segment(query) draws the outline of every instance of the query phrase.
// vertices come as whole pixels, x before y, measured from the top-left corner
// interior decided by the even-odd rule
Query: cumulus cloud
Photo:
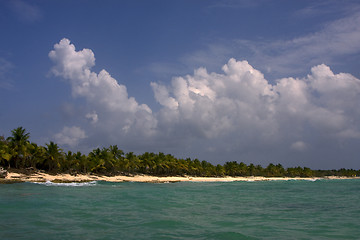
[[[124,85],[119,85],[115,79],[111,77],[107,71],[103,70],[98,74],[90,70],[95,64],[95,58],[93,52],[89,49],[84,49],[80,51],[76,51],[74,45],[67,39],[62,39],[59,43],[54,46],[54,50],[49,53],[50,59],[57,64],[52,68],[52,72],[56,75],[69,80],[72,86],[72,91],[74,96],[86,97],[90,101],[94,101],[98,102],[109,110],[114,111],[134,112],[140,109],[150,112],[152,111],[145,105],[138,105],[134,98],[128,97],[127,90]]]
[[[83,130],[79,127],[74,126],[72,127],[67,127],[65,126],[62,130],[62,131],[54,135],[55,140],[58,144],[71,146],[72,147],[77,145],[82,139],[86,138],[86,135],[84,130]]]
[[[158,119],[160,123],[168,127],[174,127],[175,132],[179,126],[185,128],[194,134],[211,138],[226,134],[230,132],[239,131],[251,135],[256,128],[256,133],[262,129],[264,134],[272,130],[272,128],[266,128],[269,123],[268,119],[272,114],[273,109],[271,103],[276,95],[271,86],[267,82],[262,74],[251,66],[246,61],[238,62],[234,59],[230,59],[228,63],[223,68],[224,74],[210,73],[204,68],[196,69],[193,76],[178,77],[173,79],[171,85],[167,87],[157,84],[153,84],[156,99],[164,107],[160,112],[161,117]],[[159,92],[162,92],[161,98]]]
[[[126,86],[119,84],[106,70],[102,70],[98,73],[92,72],[91,69],[95,64],[95,59],[94,54],[91,49],[76,50],[74,45],[70,43],[70,40],[64,38],[57,44],[55,44],[54,49],[49,54],[50,59],[54,62],[54,66],[51,70],[54,75],[64,78],[71,84],[73,97],[82,97],[86,99],[92,109],[97,114],[86,115],[86,118],[90,118],[94,124],[100,118],[102,114],[106,115],[103,122],[104,129],[114,134],[114,128],[117,134],[122,135],[130,132],[145,135],[151,135],[156,124],[156,120],[152,114],[152,110],[145,104],[138,104],[134,97],[129,97]]]
[[[282,78],[271,84],[260,71],[256,69],[246,61],[238,61],[232,58],[222,68],[222,73],[209,72],[204,68],[196,69],[192,75],[174,77],[169,84],[151,83],[155,99],[161,108],[155,113],[146,104],[139,104],[133,97],[129,97],[125,86],[120,84],[104,70],[98,74],[90,70],[95,64],[95,57],[90,49],[76,50],[69,40],[63,38],[49,55],[55,64],[51,71],[56,75],[68,80],[72,87],[73,97],[84,97],[91,109],[85,117],[94,123],[88,126],[89,140],[93,145],[106,144],[127,144],[140,145],[151,151],[167,151],[172,148],[174,154],[179,153],[183,156],[199,155],[210,161],[239,160],[254,162],[257,156],[278,162],[287,157],[295,157],[294,152],[303,151],[316,156],[318,150],[307,146],[320,142],[335,149],[339,148],[339,141],[360,140],[360,109],[356,106],[360,99],[360,80],[350,74],[342,73],[335,74],[328,66],[323,64],[313,67],[308,75],[302,78]],[[56,137],[60,143],[75,144],[81,139],[85,139],[85,133],[80,129],[71,129],[66,127]],[[74,132],[79,132],[74,136],[69,134]]]
[[[308,76],[302,79],[290,78],[279,79],[276,84],[272,85],[265,79],[263,74],[244,61],[238,61],[231,59],[223,68],[224,74],[209,73],[203,68],[196,70],[192,76],[174,78],[170,87],[153,84],[155,96],[159,103],[165,107],[161,110],[164,117],[161,121],[188,123],[202,128],[203,136],[217,136],[222,133],[235,131],[244,132],[251,130],[250,135],[257,133],[258,135],[271,134],[274,138],[281,129],[280,124],[288,125],[287,130],[291,128],[291,123],[300,123],[293,127],[293,132],[298,128],[300,133],[307,124],[318,131],[323,130],[327,133],[339,134],[349,127],[357,132],[357,127],[351,124],[358,121],[359,111],[354,109],[360,90],[360,80],[349,74],[334,74],[327,65],[320,65],[313,68]]]
[[[268,152],[268,156],[260,156],[270,158],[282,152],[304,151],[309,149],[306,141],[319,141],[337,147],[340,139],[360,139],[359,130],[360,110],[356,106],[360,99],[360,80],[349,74],[344,73],[334,74],[328,66],[323,64],[313,67],[310,74],[303,78],[285,78],[277,80],[275,84],[270,84],[261,72],[255,69],[246,61],[238,61],[231,59],[222,67],[223,73],[209,73],[203,68],[195,70],[194,74],[181,77],[174,78],[169,86],[152,84],[156,99],[163,107],[158,114],[159,127],[167,130],[169,135],[177,135],[187,138],[191,136],[198,139],[209,149],[228,152],[241,157],[248,155],[254,158],[258,152]],[[298,141],[299,137],[306,140]],[[293,142],[289,147],[288,142]]]
[[[174,109],[178,107],[178,103],[174,98],[170,97],[169,98],[169,93],[165,86],[160,85],[152,81],[151,86],[154,92],[155,98],[160,104],[171,109]]]

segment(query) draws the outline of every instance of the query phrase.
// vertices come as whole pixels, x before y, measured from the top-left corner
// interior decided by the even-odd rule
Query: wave
[[[316,181],[320,181],[320,179],[315,178],[311,178],[309,179],[305,179],[305,181],[316,182]]]
[[[289,179],[286,181],[305,181],[312,182],[321,181],[321,179],[319,178],[305,178],[301,179]]]
[[[56,183],[49,181],[45,181],[47,182],[34,182],[32,183],[41,185],[50,186],[65,186],[74,187],[89,186],[93,186],[97,184],[97,181],[85,182],[78,182],[62,183]]]

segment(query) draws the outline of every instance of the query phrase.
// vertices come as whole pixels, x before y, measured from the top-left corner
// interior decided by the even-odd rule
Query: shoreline
[[[94,175],[86,174],[88,175],[78,174],[79,175],[61,174],[52,175],[45,173],[41,172],[37,172],[30,174],[17,173],[13,172],[9,172],[5,178],[0,179],[0,183],[34,182],[47,182],[47,181],[59,183],[84,182],[96,181],[117,182],[131,182],[154,183],[163,183],[186,182],[225,182],[244,181],[248,182],[259,181],[277,181],[300,180],[304,180],[315,181],[321,179],[360,179],[360,177],[329,176],[323,177],[265,177],[261,176],[239,177],[232,177],[228,176],[224,177],[204,177],[182,176],[174,176],[162,177],[145,175],[123,176],[125,175],[111,176],[102,176]]]

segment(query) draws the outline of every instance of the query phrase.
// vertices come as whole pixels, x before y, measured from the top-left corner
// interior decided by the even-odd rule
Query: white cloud
[[[194,52],[185,54],[180,60],[181,64],[191,67],[196,66],[205,66],[213,71],[231,57],[244,58],[266,74],[274,79],[287,76],[302,76],[312,67],[324,63],[331,65],[343,65],[345,61],[352,68],[357,69],[357,65],[343,59],[351,57],[360,53],[360,22],[359,3],[348,4],[345,9],[339,10],[342,6],[338,6],[331,14],[333,19],[328,22],[321,21],[316,26],[316,31],[311,33],[283,38],[271,35],[270,37],[260,35],[259,38],[253,39],[242,38],[226,39],[217,39],[216,42],[204,43],[205,47]],[[295,21],[291,17],[288,21]],[[349,6],[353,6],[353,8],[349,10]],[[337,20],[334,16],[338,16]]]
[[[174,98],[170,97],[169,98],[169,93],[167,89],[163,86],[153,82],[151,83],[151,87],[152,87],[154,92],[155,98],[160,104],[167,107],[171,109],[175,109],[177,108],[179,104],[178,103]]]
[[[268,69],[277,74],[298,74],[304,71],[304,66],[307,68],[324,62],[331,63],[338,63],[340,58],[349,55],[355,54],[360,52],[360,15],[358,11],[351,11],[344,17],[333,21],[326,24],[317,32],[287,40],[265,41],[252,41],[243,39],[236,41],[240,49],[252,49],[252,54],[248,57],[259,66],[263,66],[263,70]]]
[[[301,151],[305,151],[307,148],[307,144],[305,142],[301,141],[296,141],[298,142],[294,142],[291,146],[290,148],[293,150],[303,152]]]
[[[276,94],[260,72],[252,68],[246,61],[238,62],[234,59],[230,59],[228,63],[223,68],[225,74],[208,73],[204,68],[197,69],[193,76],[179,77],[173,79],[171,86],[166,87],[161,85],[156,84],[155,92],[155,96],[159,95],[157,90],[162,89],[162,96],[166,96],[159,101],[159,97],[156,97],[159,103],[165,107],[161,111],[161,118],[158,119],[159,123],[167,126],[177,128],[182,127],[189,129],[192,133],[211,138],[226,134],[235,131],[241,131],[246,132],[250,130],[247,135],[263,130],[265,134],[270,130],[265,127],[271,123],[267,121],[272,114],[272,98],[276,97]],[[171,126],[167,123],[178,123]]]
[[[216,140],[216,145],[224,147],[219,151],[242,152],[247,152],[253,147],[258,149],[253,151],[262,151],[270,146],[274,148],[272,152],[288,151],[282,147],[289,142],[293,142],[288,150],[304,151],[308,149],[306,142],[296,140],[302,138],[309,140],[315,139],[336,145],[339,137],[349,139],[358,137],[359,130],[360,110],[356,105],[360,100],[360,80],[349,74],[340,73],[335,75],[327,65],[319,65],[311,69],[311,74],[304,78],[286,78],[280,79],[273,85],[267,81],[262,73],[254,69],[248,62],[231,59],[222,69],[224,73],[209,73],[203,68],[196,70],[193,75],[174,78],[170,86],[153,84],[154,91],[156,96],[161,88],[163,98],[155,97],[164,108],[160,110],[158,120],[160,129],[166,129],[169,136],[179,135],[183,138],[197,138],[205,145]]]
[[[73,147],[77,145],[81,140],[87,137],[84,130],[83,130],[79,127],[74,126],[72,127],[67,127],[65,126],[62,130],[62,131],[54,135],[55,140],[58,144],[63,145],[67,145]]]
[[[92,124],[96,124],[98,121],[98,116],[95,111],[94,112],[86,114],[86,115],[85,117],[90,120]]]
[[[135,98],[128,96],[127,90],[126,86],[120,84],[105,70],[101,70],[98,74],[90,70],[95,64],[95,59],[94,54],[90,49],[76,50],[74,45],[70,43],[70,40],[64,38],[57,44],[55,44],[54,49],[49,54],[50,59],[56,64],[52,69],[52,73],[69,81],[72,88],[72,93],[74,97],[83,97],[88,101],[89,105],[96,114],[92,116],[88,115],[87,118],[92,117],[93,121],[99,118],[103,113],[105,116],[102,124],[105,129],[114,134],[113,128],[117,129],[116,133],[120,135],[132,132],[143,132],[138,134],[151,135],[156,125],[156,120],[152,115],[151,109],[145,104],[138,104]]]
[[[93,51],[86,49],[77,52],[68,39],[62,39],[49,54],[55,65],[52,73],[68,80],[72,86],[73,96],[85,98],[90,109],[86,117],[96,124],[88,125],[88,142],[93,145],[110,144],[118,144],[133,149],[137,147],[151,151],[166,151],[171,150],[184,156],[199,155],[208,160],[232,160],[236,156],[245,161],[254,162],[256,157],[265,157],[273,161],[282,161],[277,157],[287,155],[295,158],[294,151],[305,151],[316,156],[318,149],[308,147],[310,143],[319,142],[332,147],[329,151],[338,148],[339,141],[360,139],[360,109],[356,106],[360,101],[360,80],[349,74],[342,73],[336,74],[327,66],[323,64],[312,68],[310,74],[303,78],[282,78],[271,84],[260,71],[251,66],[247,61],[238,61],[231,59],[222,67],[223,73],[208,72],[205,68],[196,69],[192,75],[174,77],[170,84],[151,83],[155,98],[161,107],[159,111],[154,112],[145,104],[138,104],[134,97],[129,97],[125,86],[119,84],[103,69],[98,75],[89,69],[96,63]],[[77,136],[68,137],[72,131],[66,127],[56,137],[60,143],[75,144],[80,139],[85,139],[85,133],[79,128]],[[222,159],[208,159],[208,157],[219,157],[220,151]]]

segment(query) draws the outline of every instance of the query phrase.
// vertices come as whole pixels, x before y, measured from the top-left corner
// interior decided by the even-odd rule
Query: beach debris
[[[0,178],[6,178],[7,174],[8,176],[8,171],[6,170],[2,167],[0,167]]]

